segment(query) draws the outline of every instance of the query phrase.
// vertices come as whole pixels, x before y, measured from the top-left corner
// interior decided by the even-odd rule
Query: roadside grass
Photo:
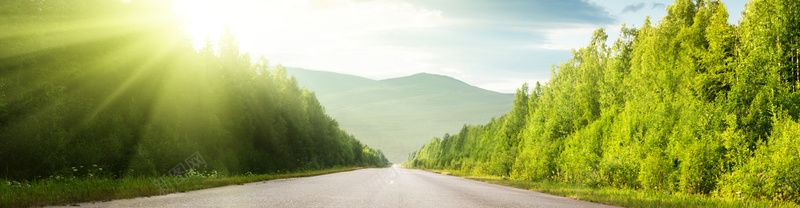
[[[582,186],[560,183],[546,181],[538,182],[497,177],[498,176],[479,176],[467,174],[457,171],[434,170],[424,169],[432,172],[447,175],[452,175],[468,179],[501,185],[513,187],[581,200],[611,205],[627,207],[724,207],[728,208],[741,207],[785,207],[800,208],[800,205],[791,202],[777,201],[766,201],[750,199],[730,199],[704,195],[662,192],[605,187],[593,188]]]
[[[362,167],[347,167],[310,171],[306,171],[283,174],[241,175],[225,177],[221,177],[217,175],[210,175],[196,174],[188,176],[180,184],[173,186],[168,190],[160,189],[158,185],[154,182],[161,179],[168,180],[173,180],[167,177],[148,177],[112,179],[108,178],[82,178],[51,180],[42,180],[22,183],[10,181],[0,180],[0,207],[22,207],[56,205],[73,205],[78,203],[96,201],[104,201],[148,196],[161,195],[165,191],[169,193],[182,192],[231,185],[235,184],[240,185],[246,183],[278,179],[313,176],[362,169]]]

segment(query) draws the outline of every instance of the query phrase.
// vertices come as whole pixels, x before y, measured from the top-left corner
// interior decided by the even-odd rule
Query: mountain
[[[366,78],[356,76],[330,72],[308,70],[293,68],[287,68],[287,74],[295,76],[299,80],[301,87],[305,87],[312,90],[318,94],[330,94],[343,91],[360,88],[368,87],[376,85],[378,81]]]
[[[408,154],[418,149],[433,137],[441,136],[443,132],[457,133],[464,124],[480,124],[489,122],[493,117],[498,117],[510,111],[514,95],[486,90],[447,76],[424,73],[403,77],[381,80],[376,80],[350,75],[288,67],[287,73],[296,77],[300,86],[315,92],[327,113],[338,121],[341,128],[347,131],[366,144],[383,151],[391,162],[398,163],[406,160]]]

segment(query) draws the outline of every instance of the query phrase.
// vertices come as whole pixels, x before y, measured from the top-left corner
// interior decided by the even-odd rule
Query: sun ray
[[[1,43],[5,43],[9,45],[2,45],[6,50],[0,50],[0,59],[24,55],[57,48],[66,47],[83,43],[90,41],[103,39],[128,34],[132,32],[138,27],[145,25],[151,25],[162,20],[163,16],[147,16],[143,17],[117,18],[100,19],[92,18],[65,20],[56,20],[49,22],[36,22],[29,25],[21,26],[17,26],[20,24],[0,24],[0,30],[9,32],[0,34]]]
[[[117,86],[115,90],[108,95],[95,109],[94,111],[87,116],[87,120],[94,118],[95,116],[110,104],[118,99],[121,94],[130,89],[133,84],[141,79],[145,74],[155,72],[162,69],[153,66],[156,64],[165,61],[166,55],[171,51],[175,50],[178,45],[176,41],[170,41],[165,45],[158,48],[158,50],[151,54],[147,55],[145,60],[139,60],[143,63],[139,67],[135,68],[133,73],[122,83]]]
[[[84,92],[92,87],[91,83],[86,83],[79,80],[74,76],[93,77],[101,79],[103,75],[124,65],[140,61],[136,58],[154,54],[145,51],[146,54],[136,54],[151,48],[156,43],[151,39],[135,38],[134,42],[119,46],[120,47],[109,48],[110,52],[91,58],[96,61],[90,61],[91,65],[79,66],[72,66],[67,63],[81,62],[81,60],[70,60],[70,61],[41,59],[33,63],[20,65],[4,71],[0,71],[3,77],[10,78],[16,83],[16,89],[6,96],[4,102],[11,103],[18,102],[29,97],[43,96],[50,83],[65,83],[70,92]],[[135,29],[135,27],[126,27],[129,29],[113,34],[97,35],[92,38],[82,38],[78,41],[74,41],[68,44],[59,44],[57,48],[68,49],[79,44],[113,38],[118,38],[126,36],[138,36],[142,37],[146,36],[153,37],[158,35],[152,34],[143,34],[147,29]],[[32,73],[41,73],[43,72],[49,73],[49,76],[32,76]],[[99,27],[85,27],[101,31],[110,29],[98,26]],[[120,24],[116,27],[124,27],[126,24]],[[55,81],[67,79],[67,81],[61,82]],[[22,77],[26,81],[17,80]],[[155,22],[148,20],[147,22]],[[49,48],[56,48],[55,46]]]

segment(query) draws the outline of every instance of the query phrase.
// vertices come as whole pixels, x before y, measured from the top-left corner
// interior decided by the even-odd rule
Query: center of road
[[[372,168],[310,177],[283,179],[207,189],[159,196],[80,204],[81,207],[611,207],[611,206],[566,198],[520,189],[470,180],[452,176],[442,175],[415,169],[404,169],[395,165],[388,168]]]

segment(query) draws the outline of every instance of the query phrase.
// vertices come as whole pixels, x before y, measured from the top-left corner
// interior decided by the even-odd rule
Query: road
[[[481,182],[414,169],[404,169],[394,166],[389,168],[357,170],[310,177],[283,179],[206,189],[158,196],[80,204],[80,207],[460,207],[612,207],[605,205],[582,201],[509,187]]]

